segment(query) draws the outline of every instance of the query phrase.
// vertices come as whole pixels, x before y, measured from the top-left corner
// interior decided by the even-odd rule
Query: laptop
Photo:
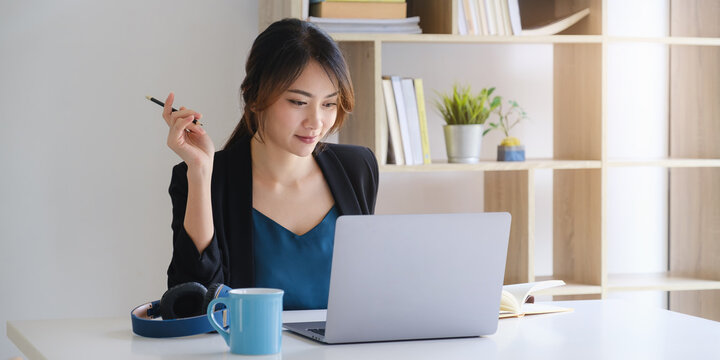
[[[464,337],[472,337],[492,334],[496,332],[510,229],[511,217],[509,213],[466,213],[460,214],[382,215],[355,215],[338,217],[336,226],[326,322],[283,323],[286,330],[329,344]]]

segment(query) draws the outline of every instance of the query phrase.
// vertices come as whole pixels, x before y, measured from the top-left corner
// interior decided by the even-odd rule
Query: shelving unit
[[[522,1],[524,22],[535,22],[525,14],[535,14],[541,19],[590,7],[590,15],[561,34],[537,37],[457,36],[456,1],[408,0],[408,16],[420,16],[423,35],[375,34],[331,34],[345,54],[356,90],[356,109],[352,116],[363,121],[349,121],[339,136],[339,142],[364,145],[381,151],[387,142],[387,127],[381,87],[382,43],[410,43],[505,44],[509,46],[543,43],[553,46],[553,136],[553,159],[532,159],[519,163],[482,162],[478,164],[450,164],[434,161],[432,165],[408,166],[382,165],[381,172],[404,172],[418,174],[447,171],[484,172],[484,210],[489,211],[509,211],[513,217],[505,280],[511,283],[557,278],[566,281],[568,286],[546,292],[559,298],[600,298],[613,291],[670,290],[670,308],[720,321],[720,184],[720,22],[720,8],[711,0],[670,0],[671,32],[668,37],[624,37],[607,35],[607,0],[544,0]],[[608,46],[614,43],[659,43],[670,47],[670,152],[665,159],[608,159],[607,152],[607,61]],[[669,272],[660,274],[624,275],[607,274],[607,172],[612,167],[649,167],[668,168],[670,183]],[[537,278],[534,273],[534,244],[535,210],[534,178],[536,169],[553,169],[553,276]],[[264,29],[270,22],[286,17],[300,17],[302,0],[260,1],[260,28]]]

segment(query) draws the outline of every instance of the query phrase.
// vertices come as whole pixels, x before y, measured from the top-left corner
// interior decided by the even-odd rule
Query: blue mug
[[[281,349],[282,330],[283,290],[277,289],[255,288],[229,290],[228,296],[212,300],[208,305],[207,314],[210,323],[225,340],[229,347],[231,353],[246,355],[266,355],[279,353]],[[224,304],[227,312],[229,327],[224,329],[212,315],[217,304]]]

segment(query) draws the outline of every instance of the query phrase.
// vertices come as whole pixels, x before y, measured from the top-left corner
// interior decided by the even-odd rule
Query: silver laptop
[[[337,219],[326,322],[284,323],[285,329],[328,344],[458,337],[471,337],[493,334],[497,329],[499,306],[505,267],[511,220],[510,213],[469,213],[463,214],[389,215],[342,216]]]

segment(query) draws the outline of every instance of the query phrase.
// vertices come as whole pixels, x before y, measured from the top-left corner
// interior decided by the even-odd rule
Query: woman
[[[272,24],[255,39],[246,66],[246,76],[241,87],[245,107],[243,117],[222,150],[215,152],[213,143],[204,130],[192,121],[201,118],[201,114],[185,107],[172,113],[173,93],[168,96],[162,116],[169,125],[168,146],[185,161],[173,168],[170,190],[173,206],[173,256],[168,271],[168,286],[193,281],[204,284],[223,283],[233,288],[248,287],[272,287],[285,289],[285,309],[326,308],[335,220],[339,215],[373,214],[378,184],[378,165],[371,151],[364,147],[321,143],[325,136],[337,131],[354,105],[354,96],[347,66],[337,46],[331,38],[312,24],[295,19],[286,19]]]

